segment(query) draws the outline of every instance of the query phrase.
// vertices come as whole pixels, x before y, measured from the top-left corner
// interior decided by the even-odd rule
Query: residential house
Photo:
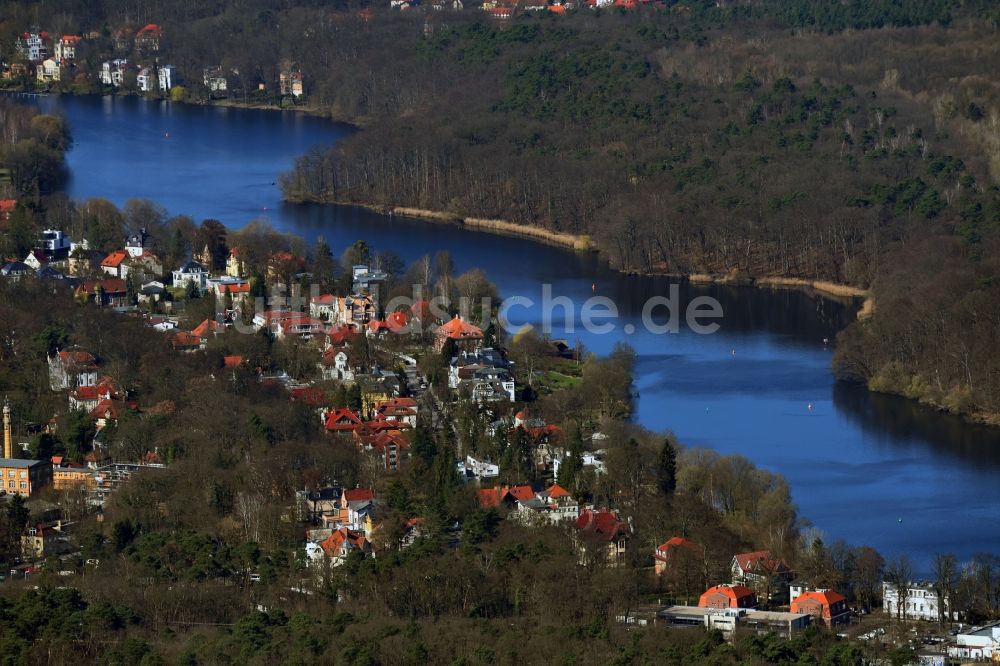
[[[631,531],[627,523],[621,521],[616,513],[606,510],[588,509],[580,513],[575,523],[577,531],[581,563],[585,563],[595,556],[613,567],[624,563],[627,541]]]
[[[0,458],[0,488],[8,495],[18,494],[27,498],[35,495],[52,482],[52,464],[48,461],[13,458]]]
[[[457,468],[460,475],[465,479],[474,478],[478,480],[484,480],[498,477],[500,472],[498,465],[484,459],[480,460],[472,456],[467,456],[464,461],[461,460],[457,461]]]
[[[4,264],[0,270],[0,276],[15,282],[28,275],[33,274],[33,269],[28,265],[23,262],[16,261]]]
[[[942,602],[934,585],[928,582],[912,582],[908,585],[902,600],[895,584],[888,582],[883,582],[883,608],[892,618],[901,616],[905,619],[921,619],[935,622],[939,620],[939,607]],[[948,617],[949,601],[944,599],[944,616]],[[957,613],[952,617],[957,619]]]
[[[62,521],[57,521],[53,523],[42,523],[32,524],[26,527],[21,539],[21,548],[22,558],[30,561],[68,553],[74,550],[63,530]]]
[[[106,86],[110,86],[116,88],[120,88],[124,82],[124,77],[129,65],[127,59],[115,59],[115,60],[103,62],[98,76],[101,83]]]
[[[296,336],[304,338],[308,338],[325,333],[324,323],[301,312],[286,310],[271,310],[257,313],[253,319],[254,330],[268,329],[278,338],[283,338],[287,336]]]
[[[48,358],[49,377],[51,389],[55,391],[88,386],[96,386],[98,366],[95,357],[87,351],[59,351]]]
[[[358,414],[350,409],[342,408],[329,410],[324,417],[324,427],[327,432],[336,433],[349,433],[353,431],[363,424],[362,420]]]
[[[74,245],[71,238],[58,229],[44,229],[38,241],[38,245],[47,255],[53,259],[58,259],[67,257]]]
[[[223,72],[221,67],[214,67],[203,69],[203,83],[210,93],[227,93],[227,80]],[[230,275],[239,276],[242,272],[230,273]]]
[[[155,69],[150,67],[141,67],[138,71],[136,82],[137,88],[142,92],[151,92],[155,90],[157,85],[157,81]]]
[[[223,302],[229,298],[235,307],[247,302],[250,298],[251,292],[251,285],[247,280],[227,275],[215,278],[207,278],[206,283],[208,288],[214,291],[216,298]]]
[[[135,45],[138,50],[143,53],[154,53],[160,50],[162,31],[158,25],[151,23],[146,25],[137,32],[135,38]]]
[[[1000,661],[1000,621],[982,626],[975,626],[961,631],[953,638],[954,642],[947,647],[948,656],[962,660],[992,661],[995,663]]]
[[[404,467],[409,457],[410,442],[402,432],[397,429],[372,432],[365,429],[356,429],[353,434],[356,442],[360,450],[374,456],[386,471],[399,471]]]
[[[380,270],[374,269],[368,265],[360,264],[352,266],[352,290],[358,293],[371,294],[377,291],[378,287],[388,279],[388,274]]]
[[[684,560],[702,563],[705,555],[703,547],[687,538],[676,536],[669,539],[654,550],[654,569],[656,574],[663,574],[671,565],[675,565]]]
[[[111,253],[101,262],[100,267],[105,274],[118,278],[123,278],[127,277],[128,267],[126,262],[129,258],[129,253],[123,250],[119,250]]]
[[[355,377],[355,370],[349,366],[349,358],[346,352],[341,349],[331,348],[322,354],[320,362],[317,365],[324,380],[330,380],[353,381]]]
[[[456,315],[452,320],[438,327],[434,333],[434,347],[437,351],[441,351],[449,341],[454,342],[460,349],[473,350],[478,349],[482,342],[484,336],[482,331],[479,327],[464,321],[461,317]]]
[[[226,261],[226,274],[235,278],[239,278],[246,273],[246,269],[245,262],[240,257],[240,249],[237,247],[232,247]]]
[[[333,306],[332,317],[332,323],[339,326],[363,326],[376,317],[377,312],[375,304],[369,295],[354,295],[337,299]]]
[[[309,312],[312,317],[328,322],[332,320],[337,297],[331,294],[322,294],[322,295],[311,298],[309,304]]]
[[[757,600],[755,592],[747,587],[740,585],[731,585],[725,584],[711,587],[700,596],[698,606],[702,608],[723,609],[753,609],[757,607]]]
[[[492,366],[476,358],[466,359],[458,356],[452,359],[449,375],[449,387],[454,383],[453,388],[466,393],[474,402],[481,403],[493,402],[506,400],[511,402],[515,401],[515,384],[514,379],[508,368]]]
[[[172,272],[173,284],[176,287],[187,288],[191,283],[202,293],[207,290],[208,271],[200,264],[190,259]]]
[[[290,95],[297,98],[301,96],[304,92],[303,83],[303,77],[301,71],[296,68],[291,69],[283,69],[279,75],[279,91],[282,96],[286,96]]]
[[[126,281],[122,279],[104,279],[100,280],[83,280],[74,291],[75,298],[85,302],[93,302],[100,307],[124,307],[129,306]]]
[[[44,251],[39,249],[33,249],[25,258],[23,263],[36,271],[47,265],[49,260]]]
[[[829,627],[836,625],[849,623],[850,619],[849,611],[845,597],[832,590],[827,590],[821,592],[815,591],[805,592],[799,595],[790,604],[790,612],[809,614],[814,618],[814,622],[819,621]]]
[[[203,345],[208,339],[225,331],[225,324],[212,319],[204,319],[199,325],[192,329],[191,334],[201,340]]]
[[[69,65],[75,60],[77,55],[76,51],[81,41],[81,37],[72,35],[63,35],[56,43],[54,49],[54,60],[61,65]]]
[[[517,500],[515,509],[510,515],[511,519],[524,525],[533,526],[545,524],[555,524],[566,521],[577,521],[580,516],[580,509],[579,502],[574,499],[569,492],[556,483],[546,490],[536,493],[530,498]]]
[[[147,246],[148,234],[145,228],[141,228],[139,232],[128,237],[125,240],[124,248],[130,257],[135,258],[139,258],[147,254]]]
[[[764,550],[743,553],[735,555],[731,563],[732,583],[753,587],[760,598],[764,596],[768,601],[786,597],[788,584],[792,578],[792,571],[784,560],[774,557],[769,551]]]
[[[102,400],[88,415],[95,420],[95,424],[98,430],[102,429],[110,425],[116,425],[121,416],[126,410],[135,411],[136,404],[114,399]]]
[[[178,82],[176,68],[172,65],[167,64],[158,68],[157,75],[158,89],[162,92],[169,92]]]
[[[61,78],[61,66],[55,59],[47,58],[40,63],[36,68],[36,80],[41,83],[48,83],[59,82]]]
[[[139,281],[144,282],[162,277],[164,271],[161,260],[151,251],[145,248],[140,256],[131,256],[125,260],[125,267],[121,270],[125,273],[124,277],[134,272],[139,276]]]
[[[358,551],[365,557],[374,557],[374,552],[371,543],[365,535],[359,531],[342,527],[333,531],[329,537],[318,543],[312,542],[307,543],[306,548],[307,561],[314,566],[320,564],[325,561],[334,567],[342,565],[350,555]]]
[[[163,283],[159,281],[150,281],[142,285],[137,296],[138,302],[145,303],[158,302],[166,298],[167,292]]]
[[[375,407],[375,419],[387,421],[415,428],[417,420],[418,405],[415,399],[411,397],[398,397],[378,403]]]
[[[25,32],[17,42],[16,47],[17,53],[30,62],[39,62],[45,60],[48,54],[47,45],[49,38],[48,32]]]
[[[601,474],[605,473],[606,469],[604,462],[606,451],[602,449],[594,451],[586,451],[581,454],[583,466],[592,468],[596,474]],[[558,476],[560,466],[565,458],[566,454],[565,449],[559,449],[558,454],[553,456],[552,463],[553,475]]]
[[[477,490],[477,500],[481,508],[503,508],[514,509],[519,501],[527,501],[535,498],[535,493],[530,485],[521,485],[511,486],[504,485],[491,488]]]
[[[111,384],[105,381],[94,385],[81,385],[72,389],[69,394],[69,408],[72,410],[82,410],[90,412],[105,400],[119,399],[118,396]]]

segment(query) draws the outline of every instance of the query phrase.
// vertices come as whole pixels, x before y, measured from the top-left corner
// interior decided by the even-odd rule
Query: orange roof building
[[[744,586],[736,585],[718,585],[708,589],[700,597],[698,606],[704,608],[722,609],[733,608],[744,608],[751,609],[756,608],[757,604],[756,594],[750,589]]]
[[[455,316],[452,320],[438,327],[435,331],[435,348],[439,351],[443,349],[447,341],[450,340],[465,346],[478,346],[483,339],[483,331],[478,327],[465,321],[460,316]]]
[[[794,599],[789,607],[791,612],[811,615],[815,619],[820,621],[828,627],[849,622],[849,610],[844,596],[832,590],[805,592]]]

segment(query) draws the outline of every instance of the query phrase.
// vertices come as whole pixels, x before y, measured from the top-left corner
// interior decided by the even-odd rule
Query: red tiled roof
[[[454,340],[469,339],[480,339],[484,336],[482,330],[478,327],[468,323],[457,316],[450,321],[438,327],[435,334],[439,337],[446,337]]]
[[[332,305],[336,302],[337,298],[334,294],[323,294],[313,298],[310,301],[311,304],[322,305]]]
[[[325,429],[329,431],[337,431],[341,432],[348,431],[352,431],[363,424],[360,418],[355,412],[345,408],[341,408],[328,411],[324,419]]]
[[[783,560],[774,558],[769,551],[765,550],[736,554],[734,558],[742,571],[746,572],[767,571],[788,571],[788,566]]]
[[[297,401],[314,406],[322,405],[326,403],[326,396],[321,388],[312,386],[300,387],[291,389],[291,399]]]
[[[229,293],[231,294],[248,293],[250,292],[250,283],[245,281],[238,283],[229,283],[223,282],[219,283],[215,283],[217,292],[222,295]]]
[[[102,289],[107,294],[124,294],[126,291],[126,284],[125,280],[114,278],[99,280],[85,280],[76,289],[75,294],[79,295],[84,294],[95,294],[98,288]]]
[[[343,496],[345,502],[374,500],[375,496],[374,491],[369,488],[358,488],[345,490],[344,489]]]
[[[0,213],[7,214],[11,213],[16,207],[17,203],[17,199],[0,199]]]
[[[364,535],[361,533],[350,530],[346,527],[342,527],[334,532],[326,539],[320,543],[321,549],[329,556],[336,556],[339,552],[344,542],[346,541],[356,548],[364,550],[368,542]]]
[[[206,319],[191,331],[192,334],[200,338],[208,338],[210,333],[214,333],[224,329],[224,326],[215,320]]]
[[[64,352],[58,352],[59,359],[64,364],[71,364],[77,366],[81,366],[88,367],[92,365],[96,367],[96,360],[94,356],[88,352],[84,351],[68,351]]]
[[[110,253],[101,263],[101,267],[118,268],[125,260],[129,258],[129,254],[124,251],[121,250]]]
[[[582,512],[576,520],[576,527],[581,530],[590,531],[595,532],[610,541],[616,537],[619,533],[628,529],[627,524],[619,520],[616,513],[604,510],[596,511],[588,509]]]
[[[243,356],[239,355],[228,355],[224,357],[224,367],[229,368],[235,368],[243,364],[244,360]]]
[[[565,497],[571,497],[571,495],[568,491],[557,484],[553,484],[548,490],[548,496],[553,499],[557,499]]]
[[[654,557],[661,560],[666,561],[671,550],[679,548],[684,548],[700,554],[704,551],[701,546],[690,540],[683,537],[676,536],[669,539],[661,545],[657,547]]]
[[[196,347],[200,347],[202,343],[202,338],[187,332],[176,332],[171,339],[171,344],[174,349]]]

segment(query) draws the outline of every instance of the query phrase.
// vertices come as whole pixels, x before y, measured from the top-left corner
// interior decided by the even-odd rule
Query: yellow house
[[[243,277],[245,268],[244,263],[239,257],[239,248],[234,247],[230,249],[230,254],[226,262],[226,274],[233,277]]]

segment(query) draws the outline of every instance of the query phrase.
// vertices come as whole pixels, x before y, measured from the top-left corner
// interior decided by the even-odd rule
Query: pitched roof
[[[613,512],[604,510],[596,511],[588,509],[582,512],[577,519],[575,524],[578,529],[585,531],[595,532],[610,541],[616,537],[620,532],[627,532],[628,528],[627,524],[619,520],[617,514]]]
[[[101,265],[102,267],[117,268],[131,255],[121,249],[110,254],[102,260]]]
[[[172,337],[171,342],[173,349],[200,347],[202,343],[202,338],[191,333],[181,331],[176,333]]]
[[[333,532],[327,539],[323,540],[320,544],[321,549],[329,556],[337,556],[342,548],[345,542],[349,543],[353,548],[364,550],[370,548],[369,543],[363,534],[358,532],[352,531],[345,527],[341,527]]]
[[[345,502],[360,501],[373,500],[375,497],[374,491],[369,488],[357,488],[353,489],[344,490],[342,497]]]
[[[319,387],[313,386],[306,386],[304,387],[296,387],[291,390],[291,399],[312,406],[322,405],[326,403],[326,397],[323,390]]]
[[[791,604],[790,612],[801,612],[796,609],[803,602],[810,600],[818,601],[822,606],[830,606],[847,600],[844,596],[832,590],[828,590],[823,592],[813,591],[805,592],[797,597]]]
[[[125,280],[116,278],[96,280],[85,280],[78,286],[75,292],[77,295],[84,294],[94,294],[99,289],[103,290],[105,294],[114,294],[125,293],[127,289]]]
[[[484,335],[480,328],[465,321],[456,315],[452,320],[438,327],[435,334],[439,337],[446,337],[453,340],[468,339],[481,339]]]
[[[738,554],[733,557],[742,571],[751,573],[760,571],[769,572],[775,572],[788,571],[789,567],[783,560],[774,558],[770,552],[766,550],[762,550]]]
[[[324,420],[325,429],[329,431],[351,431],[363,424],[358,414],[347,408],[340,408],[331,410],[327,412]]]
[[[744,586],[736,585],[718,585],[707,589],[700,597],[698,607],[708,607],[708,596],[719,593],[728,598],[730,608],[739,608],[754,604],[756,595],[752,590]]]
[[[208,338],[210,333],[215,333],[224,329],[224,326],[215,320],[206,319],[191,331],[192,334],[200,338]]]
[[[571,493],[557,484],[553,484],[547,491],[549,497],[553,499],[557,499],[565,497],[571,497]]]

